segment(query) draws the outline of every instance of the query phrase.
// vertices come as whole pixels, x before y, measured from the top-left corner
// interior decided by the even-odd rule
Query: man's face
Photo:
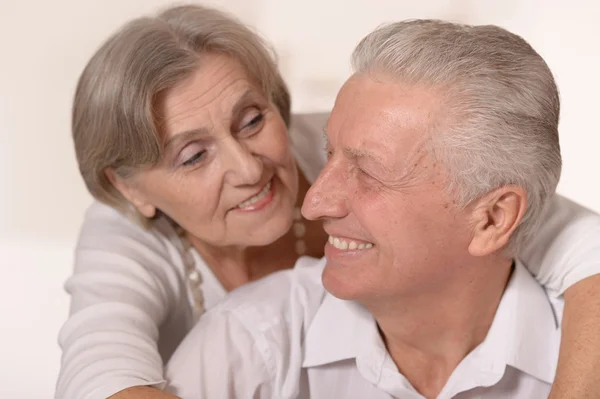
[[[306,196],[302,212],[309,219],[322,219],[330,240],[325,249],[327,263],[323,273],[323,282],[327,290],[339,298],[370,302],[442,290],[454,273],[458,273],[463,260],[467,259],[470,236],[467,215],[457,207],[447,193],[444,168],[429,155],[426,146],[434,128],[443,129],[438,123],[443,112],[443,104],[440,93],[430,88],[412,87],[385,78],[358,73],[350,78],[340,91],[326,129],[329,159],[324,169]]]

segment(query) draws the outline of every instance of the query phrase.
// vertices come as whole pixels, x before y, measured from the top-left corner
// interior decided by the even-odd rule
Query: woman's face
[[[250,79],[242,65],[232,58],[222,55],[204,54],[195,73],[162,95],[157,103],[162,139],[164,143],[164,158],[160,165],[141,171],[124,182],[117,183],[117,187],[145,216],[150,217],[158,210],[169,216],[194,237],[214,246],[258,246],[270,244],[287,232],[291,224],[298,190],[298,178],[295,160],[292,154],[285,124],[274,104],[270,102],[258,85]]]

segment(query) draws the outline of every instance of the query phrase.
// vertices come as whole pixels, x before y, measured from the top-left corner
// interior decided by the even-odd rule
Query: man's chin
[[[365,287],[358,281],[338,270],[339,265],[330,265],[328,262],[323,271],[322,276],[322,282],[325,289],[332,295],[341,300],[355,300],[361,298],[361,293]]]

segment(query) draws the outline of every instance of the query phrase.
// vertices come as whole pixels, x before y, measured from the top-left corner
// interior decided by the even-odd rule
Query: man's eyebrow
[[[323,127],[322,130],[322,136],[323,146],[326,150],[329,146],[329,139],[327,134],[326,127]]]
[[[375,163],[379,167],[383,170],[387,172],[391,172],[391,168],[386,165],[383,161],[381,157],[367,150],[347,147],[343,149],[344,154],[348,157],[357,160],[363,158],[365,158]]]
[[[380,157],[373,153],[369,151],[362,149],[358,149],[347,147],[342,150],[346,156],[355,160],[362,158],[366,158],[375,163],[383,170],[388,172],[392,170],[387,166],[385,164]],[[327,150],[329,149],[329,141],[327,132],[324,126],[322,130],[323,136],[324,149]]]

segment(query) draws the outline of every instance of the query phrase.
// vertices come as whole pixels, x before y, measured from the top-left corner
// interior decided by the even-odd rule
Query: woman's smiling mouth
[[[245,212],[255,211],[262,209],[272,201],[274,195],[273,184],[273,179],[271,179],[261,190],[260,192],[249,198],[240,203],[235,209]]]

